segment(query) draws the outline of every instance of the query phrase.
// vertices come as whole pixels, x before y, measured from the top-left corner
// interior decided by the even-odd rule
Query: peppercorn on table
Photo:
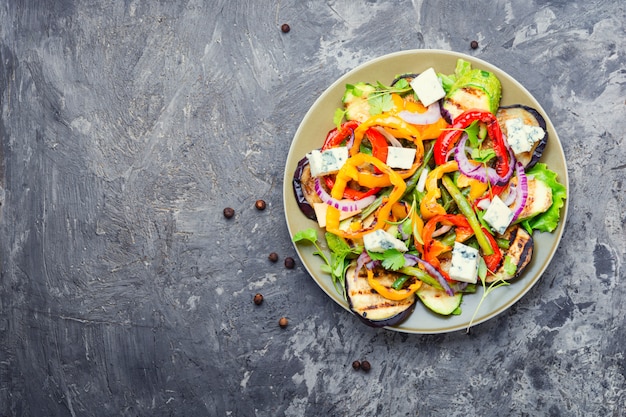
[[[624,130],[625,10],[618,0],[580,2],[477,1],[466,5],[451,1],[314,2],[251,0],[239,1],[99,2],[92,0],[65,0],[54,2],[10,1],[0,9],[0,104],[0,261],[0,416],[429,416],[433,415],[620,416],[626,406],[624,357],[626,311],[623,267],[625,259]],[[329,297],[311,276],[297,253],[284,213],[283,181],[289,148],[307,111],[335,80],[367,61],[395,52],[428,49],[461,53],[494,65],[514,78],[538,101],[560,137],[569,177],[564,233],[546,270],[524,296],[494,317],[470,328],[429,335],[370,327]],[[394,201],[429,149],[418,148],[403,165],[403,177],[378,160],[387,139],[370,156],[358,152],[364,125],[348,155],[374,165],[394,180],[383,184],[375,172],[361,175],[374,188],[397,186]],[[342,214],[330,208],[328,229],[353,238],[359,231],[341,229]],[[366,193],[344,185],[335,186],[335,200],[347,189],[359,200]],[[319,125],[318,140],[309,149],[320,148],[329,130]],[[357,126],[333,139],[342,143]],[[468,222],[446,219],[454,227]],[[407,136],[416,128],[404,123]],[[436,197],[429,209],[440,209]],[[327,109],[330,121],[337,108]]]

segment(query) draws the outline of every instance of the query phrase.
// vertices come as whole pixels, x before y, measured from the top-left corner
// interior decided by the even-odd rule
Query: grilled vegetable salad
[[[341,107],[335,113],[335,128],[328,132],[321,148],[312,150],[299,162],[293,181],[295,196],[303,213],[324,229],[325,246],[318,239],[318,227],[300,231],[292,238],[300,244],[313,244],[325,262],[325,272],[331,275],[337,290],[345,296],[352,311],[367,324],[376,327],[397,325],[409,316],[418,301],[439,315],[460,314],[463,298],[483,285],[483,297],[498,286],[507,285],[522,273],[533,257],[533,233],[555,231],[567,192],[555,174],[540,160],[548,138],[545,120],[537,110],[521,105],[500,107],[501,83],[493,73],[472,67],[469,63],[459,58],[454,74],[441,74],[430,68],[422,73],[400,75],[389,84],[362,82],[346,86]]]

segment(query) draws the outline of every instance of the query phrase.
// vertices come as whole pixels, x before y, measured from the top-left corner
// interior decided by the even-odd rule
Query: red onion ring
[[[431,236],[433,237],[437,237],[442,235],[448,232],[452,227],[451,225],[443,225],[434,231]]]
[[[453,291],[443,275],[432,265],[428,262],[423,260],[417,256],[412,254],[404,254],[404,256],[406,261],[405,265],[412,266],[418,263],[423,266],[427,273],[436,279],[441,286],[444,291],[450,296],[454,296],[454,291]]]
[[[436,122],[441,118],[441,113],[440,106],[438,101],[437,101],[428,106],[427,111],[423,113],[412,112],[405,110],[399,112],[398,115],[400,118],[409,123],[417,125],[427,125],[432,124]]]
[[[509,181],[513,173],[513,163],[514,159],[511,154],[511,151],[507,149],[510,156],[510,163],[506,174],[502,177],[498,175],[495,169],[481,165],[475,165],[469,161],[465,152],[465,147],[468,137],[467,133],[463,133],[457,145],[454,149],[454,158],[458,164],[459,170],[466,176],[480,181],[484,183],[488,182],[497,185],[504,185]]]
[[[383,127],[377,126],[378,127],[374,127],[374,129],[381,133],[387,140],[391,146],[396,147],[402,147],[402,145],[397,138],[396,138],[384,129]]]
[[[322,187],[321,182],[317,176],[315,179],[315,192],[320,198],[323,202],[340,210],[344,212],[354,212],[362,209],[368,206],[373,203],[376,198],[376,195],[371,195],[361,199],[357,200],[342,201],[334,198]]]
[[[514,215],[511,222],[515,222],[518,217],[521,213],[525,207],[528,196],[528,180],[526,175],[524,169],[523,165],[518,161],[515,165],[515,169],[518,182],[516,189],[516,193],[515,204],[513,208]]]

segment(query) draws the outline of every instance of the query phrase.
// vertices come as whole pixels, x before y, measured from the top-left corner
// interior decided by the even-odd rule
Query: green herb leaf
[[[308,241],[312,243],[316,243],[318,238],[316,230],[312,228],[307,228],[309,229],[302,230],[294,234],[292,241],[297,242],[305,240]]]
[[[395,249],[387,249],[384,253],[372,252],[368,252],[372,260],[377,260],[382,261],[382,266],[386,269],[395,271],[403,267],[405,263],[405,259],[403,253]]]
[[[369,111],[371,115],[376,115],[386,111],[392,110],[393,106],[393,101],[390,94],[386,93],[384,94],[375,94],[371,95],[368,99],[368,103],[370,104],[370,109]]]
[[[490,160],[494,158],[496,155],[495,151],[491,148],[487,149],[482,149],[474,148],[471,153],[472,159],[482,163],[486,163]]]
[[[347,112],[348,111],[341,108],[337,108],[335,111],[334,115],[333,120],[334,125],[339,129]]]
[[[478,148],[480,145],[480,141],[478,136],[479,130],[479,128],[478,121],[473,121],[468,127],[464,129],[465,132],[468,136],[468,140],[470,144],[470,146],[474,148]]]

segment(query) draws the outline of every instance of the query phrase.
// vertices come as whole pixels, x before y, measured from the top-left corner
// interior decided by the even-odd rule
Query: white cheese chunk
[[[420,74],[409,83],[423,105],[427,107],[445,96],[445,92],[440,82],[434,69],[431,67]]]
[[[328,149],[322,152],[318,150],[311,151],[307,156],[310,166],[311,174],[313,177],[317,177],[338,172],[347,160],[349,155],[347,147],[344,146]]]
[[[513,219],[514,213],[498,196],[494,196],[482,219],[493,227],[496,232],[502,235]]]
[[[326,228],[326,220],[327,212],[329,205],[325,203],[321,202],[322,203],[313,203],[313,208],[315,212],[318,223],[321,228]],[[342,221],[348,218],[352,217],[361,212],[361,210],[358,210],[350,212],[345,212],[340,210],[340,216],[339,220]]]
[[[543,139],[545,133],[543,129],[537,126],[524,124],[522,118],[516,118],[514,119],[510,119],[505,122],[506,132],[506,138],[509,145],[515,154],[519,154],[529,152],[533,147],[535,143]]]
[[[459,242],[455,242],[452,254],[451,267],[450,265],[449,274],[450,278],[459,281],[470,283],[476,283],[478,274],[478,261],[479,253],[477,249],[470,247]]]
[[[390,249],[396,249],[401,252],[405,252],[409,250],[404,242],[396,238],[389,233],[381,229],[378,229],[363,236],[363,242],[366,250],[372,252],[382,253]]]
[[[415,159],[416,149],[412,148],[408,148],[389,146],[388,149],[388,153],[386,163],[389,167],[393,168],[404,169],[410,169],[412,166]]]

